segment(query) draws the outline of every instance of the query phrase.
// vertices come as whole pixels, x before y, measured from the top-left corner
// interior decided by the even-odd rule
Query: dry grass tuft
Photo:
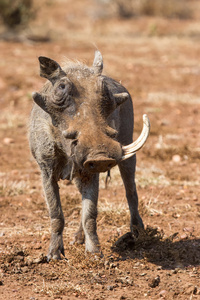
[[[62,293],[66,288],[66,283],[62,282],[58,284],[59,283],[46,282],[43,278],[43,282],[42,287],[36,285],[34,291],[38,294],[42,295],[46,295],[50,297],[53,297]]]
[[[0,184],[0,195],[1,197],[10,196],[15,196],[25,194],[29,192],[30,188],[28,182],[23,180],[19,181],[13,181],[3,180]]]

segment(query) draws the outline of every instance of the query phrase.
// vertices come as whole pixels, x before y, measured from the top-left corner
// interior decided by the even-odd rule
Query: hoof
[[[85,240],[85,237],[83,231],[78,231],[78,232],[74,234],[74,238],[70,243],[70,245],[74,245],[75,243],[80,244],[84,244]]]
[[[49,252],[47,256],[47,261],[49,262],[51,260],[59,260],[63,259],[61,258],[61,254],[64,258],[65,256],[64,249],[63,247],[59,249],[56,249],[52,250],[54,249],[49,249]]]

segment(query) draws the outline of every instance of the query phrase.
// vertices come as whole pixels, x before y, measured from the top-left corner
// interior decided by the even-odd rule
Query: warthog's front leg
[[[59,259],[61,258],[60,254],[64,254],[63,240],[62,235],[64,227],[64,218],[60,201],[59,190],[59,188],[56,180],[54,179],[51,168],[45,165],[40,165],[42,173],[43,184],[45,195],[46,200],[49,211],[49,213],[51,220],[51,237],[48,255],[48,259]]]
[[[99,176],[100,175],[96,174],[91,176],[90,180],[89,180],[85,183],[86,182],[81,182],[81,179],[76,180],[77,185],[82,195],[82,227],[84,232],[85,238],[85,250],[89,252],[95,253],[99,253],[100,251],[100,247],[98,238],[96,230],[97,230],[96,220],[97,216],[97,204],[98,200],[99,180]],[[80,230],[81,226],[80,225],[79,232],[79,236],[80,234]]]
[[[143,222],[139,214],[138,207],[138,197],[135,182],[135,171],[136,161],[136,157],[134,154],[134,156],[124,161],[120,162],[119,167],[120,171],[124,184],[126,192],[126,195],[129,207],[131,217],[130,228],[133,233],[133,231],[134,225],[139,227],[144,228]]]

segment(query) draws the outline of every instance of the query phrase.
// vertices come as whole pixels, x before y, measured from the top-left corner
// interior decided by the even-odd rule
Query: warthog
[[[143,227],[143,223],[138,211],[138,199],[135,182],[135,167],[136,161],[135,152],[141,148],[146,140],[149,132],[149,120],[145,114],[143,118],[143,130],[140,136],[136,141],[132,143],[133,129],[133,110],[131,97],[127,90],[121,84],[106,76],[102,75],[103,61],[101,53],[96,51],[92,67],[77,63],[68,62],[62,69],[56,61],[46,57],[39,57],[40,69],[40,76],[48,79],[40,93],[36,92],[32,95],[35,103],[32,110],[30,121],[30,133],[29,138],[31,151],[41,170],[45,196],[51,220],[51,237],[48,255],[48,259],[60,259],[64,251],[62,234],[64,226],[64,218],[59,193],[59,187],[57,182],[61,179],[74,179],[77,186],[82,196],[82,215],[79,229],[75,236],[75,241],[79,243],[85,242],[85,250],[96,254],[101,251],[96,230],[97,207],[99,184],[99,173],[109,171],[113,166],[118,165],[125,187],[131,218],[131,229],[135,226]]]

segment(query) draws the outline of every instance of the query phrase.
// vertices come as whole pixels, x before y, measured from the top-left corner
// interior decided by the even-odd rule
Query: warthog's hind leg
[[[81,219],[80,224],[78,230],[74,235],[74,238],[72,242],[70,243],[73,244],[77,243],[79,244],[83,244],[85,241],[85,237],[82,225],[82,221]]]

